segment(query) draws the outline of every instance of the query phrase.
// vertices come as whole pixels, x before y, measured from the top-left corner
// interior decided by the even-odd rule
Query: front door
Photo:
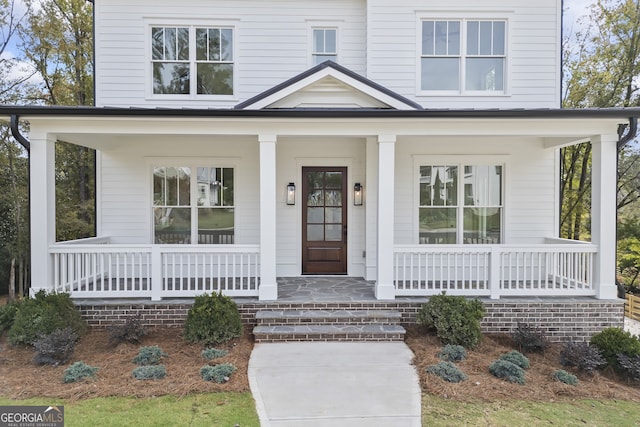
[[[302,274],[347,274],[347,219],[346,204],[347,196],[346,167],[303,167],[302,172],[303,191],[302,270]]]

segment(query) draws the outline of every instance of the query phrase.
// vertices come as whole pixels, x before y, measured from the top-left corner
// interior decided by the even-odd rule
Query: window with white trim
[[[313,30],[312,51],[313,65],[317,65],[327,60],[337,61],[337,28],[314,28]]]
[[[233,79],[234,71],[233,48],[233,29],[226,27],[155,27],[151,27],[152,94],[160,95],[233,95]]]
[[[425,91],[446,91],[464,93],[484,92],[505,93],[506,52],[506,21],[502,20],[422,20],[421,58],[421,89]]]
[[[160,244],[189,244],[193,242],[200,244],[234,244],[234,169],[229,167],[155,166],[153,170],[153,228],[154,242]],[[194,169],[196,180],[192,179]]]
[[[504,206],[503,201],[503,165],[436,164],[438,165],[420,165],[419,170],[419,244],[499,244],[502,240],[502,227]]]

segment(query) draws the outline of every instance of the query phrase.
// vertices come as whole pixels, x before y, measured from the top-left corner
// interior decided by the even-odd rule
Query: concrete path
[[[262,427],[379,427],[419,427],[421,423],[421,395],[417,373],[411,362],[413,354],[405,343],[387,342],[372,343],[324,342],[288,342],[284,343],[259,343],[255,345],[250,359],[248,371],[250,386],[255,400]]]

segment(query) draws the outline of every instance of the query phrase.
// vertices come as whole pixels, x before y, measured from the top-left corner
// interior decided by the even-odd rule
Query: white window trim
[[[412,208],[413,212],[412,221],[412,240],[413,244],[419,244],[419,225],[420,193],[419,179],[421,166],[432,166],[437,165],[458,166],[460,171],[464,172],[464,165],[475,166],[489,165],[487,166],[499,165],[503,166],[502,177],[503,182],[501,230],[501,235],[500,244],[506,244],[509,240],[509,219],[508,221],[509,204],[511,196],[509,179],[511,155],[498,154],[496,155],[413,155],[413,193]],[[458,189],[458,195],[462,194],[464,201],[464,180],[459,180]],[[460,204],[458,214],[458,225],[460,223],[463,212],[464,204]],[[462,243],[456,243],[456,245],[462,245]],[[462,193],[459,192],[462,187]]]
[[[332,21],[322,20],[306,20],[307,28],[307,64],[309,68],[315,66],[314,59],[314,54],[313,31],[316,29],[336,29],[336,58],[335,62],[340,63],[342,55],[341,49],[342,29],[342,22],[333,20]]]
[[[431,12],[417,11],[416,16],[416,86],[417,96],[442,97],[456,96],[461,97],[511,97],[511,72],[512,44],[510,40],[511,17],[514,11],[486,12],[482,13],[478,12],[465,13],[461,12]],[[467,21],[505,21],[505,54],[504,77],[504,91],[466,91],[464,87],[465,81],[465,67],[463,63],[466,56]],[[461,39],[460,52],[461,64],[459,80],[460,89],[455,91],[445,90],[423,90],[421,78],[422,72],[422,22],[428,20],[442,20],[461,21]]]
[[[191,100],[224,101],[238,102],[238,53],[237,43],[238,32],[238,20],[220,20],[206,21],[182,19],[176,20],[145,18],[145,92],[146,100],[157,101]],[[189,27],[189,65],[196,66],[195,37],[195,28],[229,28],[233,30],[233,44],[232,48],[233,62],[233,94],[229,95],[217,95],[197,94],[196,82],[194,78],[190,79],[190,94],[157,94],[153,93],[153,82],[151,40],[153,27]],[[195,73],[193,66],[190,72]]]

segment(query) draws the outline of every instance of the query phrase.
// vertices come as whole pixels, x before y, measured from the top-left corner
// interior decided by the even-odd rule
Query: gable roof
[[[313,67],[272,88],[237,105],[234,109],[250,110],[273,109],[320,108],[375,109],[412,110],[423,110],[420,105],[330,60]]]

